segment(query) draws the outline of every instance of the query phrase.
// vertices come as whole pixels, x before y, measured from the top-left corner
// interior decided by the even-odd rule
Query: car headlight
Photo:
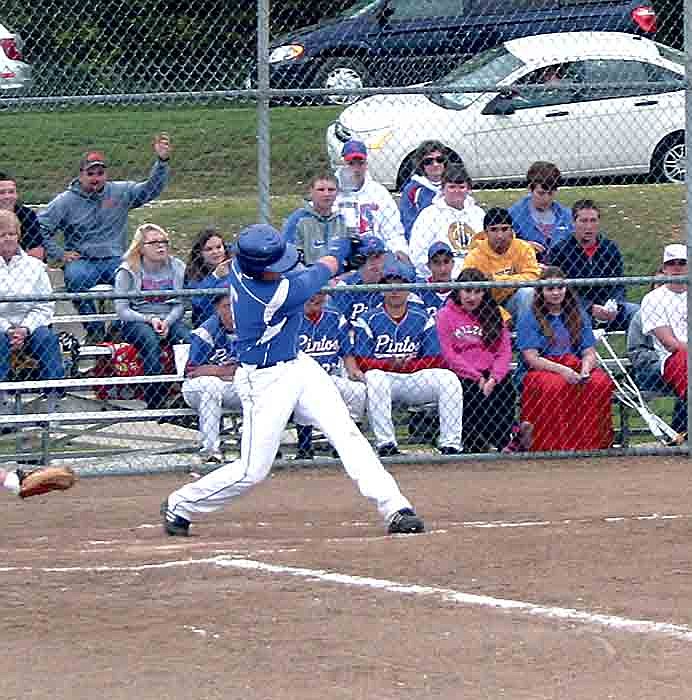
[[[303,55],[305,48],[299,44],[289,44],[278,47],[272,51],[269,57],[269,63],[274,63],[296,59]]]

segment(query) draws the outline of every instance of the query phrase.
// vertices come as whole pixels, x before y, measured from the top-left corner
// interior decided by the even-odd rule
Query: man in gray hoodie
[[[64,275],[66,287],[69,292],[85,291],[98,284],[114,284],[115,269],[119,266],[128,241],[127,223],[129,210],[137,208],[159,196],[169,181],[170,139],[165,133],[154,138],[153,149],[157,157],[152,167],[148,179],[142,182],[122,181],[107,181],[107,161],[101,151],[89,151],[81,158],[79,175],[64,192],[55,197],[38,217],[49,260],[61,260],[64,264]],[[97,342],[104,339],[104,324],[91,322],[85,324],[88,342]],[[83,300],[76,304],[81,314],[96,314],[95,302]],[[63,232],[64,245],[60,246],[54,238],[58,230]]]

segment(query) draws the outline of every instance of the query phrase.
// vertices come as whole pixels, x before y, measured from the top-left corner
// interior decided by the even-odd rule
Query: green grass
[[[153,135],[160,131],[168,131],[174,142],[173,178],[166,195],[170,197],[249,194],[255,191],[257,174],[256,139],[257,121],[255,107],[223,106],[162,106],[63,108],[45,112],[7,112],[0,114],[0,148],[3,155],[1,169],[10,169],[17,175],[25,201],[44,202],[63,189],[76,174],[80,155],[90,147],[105,150],[111,165],[110,176],[116,179],[143,178],[148,171],[152,158],[151,142]],[[272,162],[272,191],[278,194],[295,192],[311,173],[327,165],[325,134],[328,125],[340,112],[339,108],[275,108],[270,111]]]
[[[131,213],[131,226],[150,219],[172,230],[176,252],[186,259],[190,241],[204,225],[215,224],[232,238],[242,227],[257,220],[256,107],[222,104],[203,106],[151,105],[145,107],[97,106],[37,111],[0,113],[0,145],[4,157],[0,167],[16,172],[25,201],[44,202],[63,189],[76,174],[79,155],[92,146],[104,149],[111,161],[111,178],[143,178],[147,173],[152,159],[151,136],[160,131],[170,132],[174,143],[173,178],[164,195],[166,201]],[[604,231],[619,243],[625,257],[627,274],[650,274],[660,261],[662,247],[669,242],[682,240],[685,187],[673,185],[633,184],[561,188],[559,198],[566,206],[583,197],[593,198],[601,205]],[[327,165],[325,130],[338,115],[341,108],[323,107],[290,108],[282,107],[270,109],[272,221],[277,227],[301,201],[309,175]],[[524,193],[519,189],[478,189],[475,194],[480,204],[508,206]],[[205,200],[173,202],[169,200],[201,197]]]

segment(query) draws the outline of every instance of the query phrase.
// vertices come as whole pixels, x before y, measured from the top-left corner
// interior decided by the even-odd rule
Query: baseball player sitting
[[[190,354],[185,373],[186,377],[182,387],[182,394],[187,404],[198,412],[201,447],[200,455],[207,464],[221,464],[224,460],[220,447],[220,423],[223,407],[240,409],[242,403],[232,382],[238,363],[235,342],[235,329],[228,289],[220,290],[218,297],[213,297],[215,313],[191,334]]]
[[[317,426],[335,447],[349,476],[356,482],[361,493],[374,501],[391,534],[417,533],[424,531],[424,525],[351,418],[335,384],[321,366],[307,354],[298,351],[298,333],[306,301],[319,291],[353,254],[353,244],[349,238],[339,238],[329,242],[325,256],[303,271],[286,275],[298,262],[298,251],[270,225],[253,225],[241,231],[236,244],[236,255],[231,266],[230,289],[238,339],[237,346],[240,363],[235,374],[234,383],[243,404],[243,429],[240,458],[216,469],[197,481],[185,485],[168,496],[161,506],[164,531],[171,536],[187,536],[193,516],[216,511],[268,477],[280,443],[282,433],[291,415],[301,422]]]
[[[399,455],[392,415],[392,402],[415,405],[437,402],[440,424],[439,450],[446,455],[461,454],[462,426],[462,388],[456,375],[443,367],[434,319],[408,303],[409,291],[399,289],[384,292],[384,305],[360,315],[355,325],[355,353],[358,370],[351,373],[351,377],[366,382],[369,418],[380,456]],[[381,283],[411,283],[413,279],[410,268],[395,261],[385,269]]]
[[[325,307],[327,293],[320,291],[314,295],[305,303],[303,316],[298,337],[299,349],[314,358],[332,378],[354,421],[359,422],[365,413],[366,388],[363,383],[350,380],[344,373],[344,366],[355,368],[355,360],[352,354],[352,344],[349,338],[348,325],[344,317],[336,311]],[[296,459],[312,459],[314,455],[312,444],[312,426],[297,424],[298,444]]]
[[[452,270],[454,266],[454,256],[451,247],[442,241],[437,241],[428,248],[428,264],[431,274],[427,279],[416,280],[422,282],[439,283],[450,282]],[[434,317],[439,309],[444,305],[450,293],[450,289],[424,289],[417,292],[429,316]]]

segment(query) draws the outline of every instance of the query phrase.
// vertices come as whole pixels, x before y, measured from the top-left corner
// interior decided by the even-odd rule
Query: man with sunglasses
[[[555,200],[561,177],[560,171],[555,164],[543,161],[536,161],[528,168],[527,175],[529,194],[511,206],[509,210],[517,238],[529,242],[535,248],[538,260],[542,261],[551,246],[570,237],[574,229],[571,211]]]
[[[49,259],[63,261],[65,285],[69,292],[85,291],[98,284],[113,284],[116,270],[127,247],[127,224],[129,211],[153,200],[161,194],[169,181],[170,138],[165,134],[160,134],[153,140],[153,148],[156,158],[147,180],[140,182],[107,180],[107,160],[101,151],[88,151],[80,160],[78,177],[72,181],[67,190],[55,197],[39,216],[43,240]],[[98,342],[104,339],[104,324],[99,322],[85,323],[88,343]],[[76,305],[81,314],[95,314],[97,309],[93,301],[80,300]],[[55,237],[60,230],[65,242],[60,246]]]

